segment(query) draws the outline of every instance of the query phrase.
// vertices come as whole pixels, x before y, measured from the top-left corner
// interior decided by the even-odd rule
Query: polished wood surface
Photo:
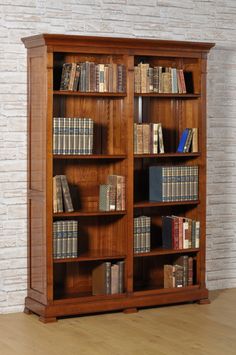
[[[236,289],[210,292],[211,305],[188,304],[168,307],[145,309],[137,313],[127,314],[120,312],[93,316],[75,317],[61,320],[53,324],[44,325],[38,321],[36,316],[20,313],[16,314],[0,315],[0,345],[1,353],[5,355],[43,355],[47,354],[58,355],[72,354],[101,355],[129,355],[133,354],[140,355],[146,354],[151,355],[178,355],[182,354],[201,355],[234,355],[236,346],[236,308],[234,307],[236,295]]]
[[[45,34],[22,39],[28,51],[28,113],[29,121],[28,148],[28,198],[29,202],[28,275],[28,296],[26,300],[26,309],[38,314],[43,322],[52,322],[59,316],[118,310],[130,310],[143,307],[192,301],[208,302],[208,292],[205,285],[205,237],[206,193],[206,56],[213,44],[209,43],[79,36]],[[122,93],[67,92],[59,90],[62,65],[66,62],[84,62],[125,64],[126,70],[126,91]],[[195,201],[169,202],[148,202],[147,173],[149,165],[200,165],[199,200]],[[134,66],[143,60],[149,62],[152,66],[175,67],[192,73],[195,90],[186,94],[134,94]],[[80,156],[52,155],[52,117],[91,117],[94,121],[94,150],[92,155]],[[163,213],[183,216],[201,221],[201,240],[199,249],[181,250],[160,250],[161,232],[161,217]],[[92,297],[92,269],[104,260],[125,260],[124,294],[101,297]],[[52,251],[52,230],[53,222],[62,219],[66,220],[72,218],[79,221],[79,256],[75,259],[53,260]],[[144,123],[161,122],[164,136],[165,154],[144,154],[138,155],[133,153],[133,123]],[[194,259],[194,286],[177,290],[163,289],[164,280],[163,264],[174,262],[175,258],[183,253],[190,254]],[[126,211],[99,212],[99,185],[106,183],[108,174],[124,175],[126,179]],[[152,217],[152,233],[151,252],[144,255],[133,255],[133,216],[148,215]],[[75,212],[69,213],[53,213],[52,204],[53,195],[52,186],[53,175],[67,175]],[[182,131],[187,127],[199,127],[199,153],[175,153]]]

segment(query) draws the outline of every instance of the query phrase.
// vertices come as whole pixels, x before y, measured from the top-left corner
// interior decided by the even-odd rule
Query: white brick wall
[[[208,206],[207,229],[207,284],[210,289],[230,287],[236,287],[236,227],[234,223],[236,215],[236,139],[236,94],[236,0],[79,0],[1,0],[0,7],[0,109],[1,114],[0,125],[0,243],[0,313],[22,311],[26,288],[26,51],[19,38],[44,32],[54,33],[141,37],[183,40],[209,41],[216,42],[216,47],[209,56],[208,96]]]

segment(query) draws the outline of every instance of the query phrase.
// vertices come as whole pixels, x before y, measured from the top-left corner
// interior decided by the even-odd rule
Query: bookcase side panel
[[[28,268],[29,272],[28,283],[28,296],[43,303],[47,303],[47,261],[46,254],[47,250],[46,231],[46,156],[46,109],[47,105],[46,68],[46,52],[44,47],[29,50],[28,55],[28,97],[29,101],[28,110],[28,197],[28,209],[29,225],[28,229],[29,235],[28,260]]]

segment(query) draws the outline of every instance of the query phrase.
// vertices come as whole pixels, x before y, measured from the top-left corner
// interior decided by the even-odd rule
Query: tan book
[[[198,146],[198,128],[192,128],[192,152],[196,153],[196,151],[197,153],[199,149]]]
[[[54,176],[53,179],[53,213],[57,213],[58,212],[57,197],[57,191],[56,180],[56,176]]]
[[[150,125],[148,124],[142,124],[142,132],[143,136],[142,134],[143,146],[143,154],[149,154],[150,152]]]
[[[174,273],[175,269],[173,265],[164,265],[164,288],[171,288],[175,287],[175,278]]]
[[[111,292],[111,262],[104,262],[98,266],[93,269],[92,274],[92,294],[95,295],[110,294]]]
[[[117,264],[115,264],[111,266],[111,294],[117,294],[119,290],[119,265]]]
[[[137,124],[136,128],[137,136],[137,154],[143,154],[143,129],[142,124]]]

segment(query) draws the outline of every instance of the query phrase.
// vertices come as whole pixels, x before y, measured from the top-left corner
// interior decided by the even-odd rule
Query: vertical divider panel
[[[134,200],[133,191],[133,183],[134,178],[133,173],[134,165],[133,142],[133,126],[134,104],[134,57],[130,55],[131,56],[125,56],[125,63],[127,67],[127,96],[124,100],[126,101],[125,105],[125,109],[127,122],[127,164],[126,162],[127,170],[127,181],[126,188],[127,196],[126,200],[127,208],[127,247],[126,272],[126,277],[127,283],[126,285],[127,293],[133,293],[133,198]]]

